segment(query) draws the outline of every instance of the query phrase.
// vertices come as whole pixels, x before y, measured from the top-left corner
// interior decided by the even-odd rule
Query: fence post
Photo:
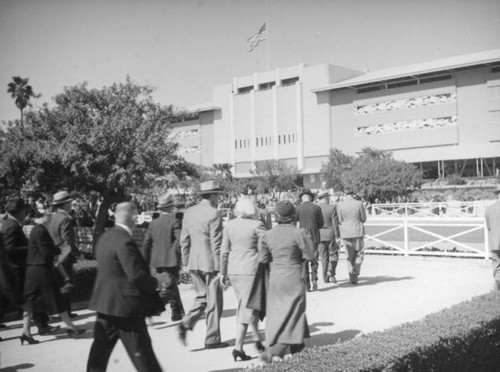
[[[404,218],[403,224],[404,238],[404,254],[407,258],[409,255],[409,246],[408,227],[408,219],[406,215]]]
[[[489,234],[488,229],[486,223],[486,219],[487,218],[483,217],[484,235],[484,239],[485,255],[485,259],[488,260],[489,258],[489,249],[488,245],[489,241]]]

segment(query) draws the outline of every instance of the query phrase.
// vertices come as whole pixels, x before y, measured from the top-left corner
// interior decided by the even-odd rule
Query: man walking
[[[498,200],[492,205],[487,208],[485,212],[486,226],[488,230],[488,243],[489,249],[491,253],[493,270],[494,281],[494,289],[500,292],[500,185],[498,185],[496,191],[495,189],[495,194]]]
[[[180,265],[179,267],[180,251],[179,239],[180,235],[180,222],[171,213],[175,205],[175,201],[172,195],[166,195],[159,198],[159,202],[157,208],[162,212],[161,215],[150,223],[145,236],[142,248],[142,252],[145,259],[152,271],[152,275],[158,280],[159,286],[159,294],[165,304],[170,304],[172,321],[176,321],[181,320],[184,315],[184,311],[177,283],[179,277]]]
[[[339,246],[338,242],[340,238],[337,210],[337,204],[330,204],[330,195],[328,191],[322,191],[318,196],[319,202],[318,204],[322,212],[324,223],[323,228],[320,229],[320,242],[318,246],[319,255],[322,265],[322,274],[324,283],[337,283],[336,276],[336,269],[339,258]]]
[[[313,203],[314,195],[309,188],[304,188],[299,195],[299,199],[303,202],[296,208],[296,219],[299,225],[299,228],[303,228],[310,237],[313,243],[314,260],[305,262],[303,271],[306,284],[306,288],[309,292],[311,288],[311,281],[312,283],[312,291],[317,290],[318,270],[318,245],[320,242],[320,234],[319,230],[323,227],[324,223],[321,208],[317,205]]]
[[[215,181],[209,181],[200,184],[200,195],[202,199],[198,204],[187,209],[184,216],[180,242],[184,265],[188,266],[196,293],[196,297],[191,309],[181,322],[178,329],[180,341],[186,344],[186,334],[188,330],[192,330],[195,324],[206,310],[206,332],[205,345],[207,349],[211,349],[227,347],[227,343],[221,342],[220,327],[220,322],[223,306],[223,298],[222,289],[219,283],[220,269],[220,247],[222,239],[222,220],[216,208],[218,200],[218,196],[221,192],[219,184]]]
[[[344,201],[340,202],[337,209],[338,215],[340,235],[347,252],[348,256],[347,262],[350,281],[353,284],[357,284],[361,266],[364,258],[364,238],[365,232],[363,223],[366,221],[366,216],[365,209],[362,202],[354,199],[352,190],[345,190],[346,195]]]
[[[129,356],[137,371],[144,372],[157,372],[162,370],[155,355],[145,321],[145,316],[150,316],[163,309],[153,309],[154,299],[158,280],[151,276],[147,265],[133,239],[134,216],[137,212],[135,207],[130,203],[121,203],[116,206],[115,215],[115,226],[103,234],[97,245],[97,255],[98,269],[89,308],[97,311],[97,316],[94,328],[94,340],[90,350],[87,366],[87,372],[100,372],[106,370],[109,359],[118,339],[122,341]]]
[[[57,209],[51,220],[48,227],[49,232],[55,244],[61,251],[57,265],[56,265],[62,279],[63,283],[61,290],[63,301],[63,309],[67,311],[72,318],[78,316],[71,312],[71,293],[74,287],[74,274],[73,265],[75,264],[80,253],[77,244],[77,238],[75,232],[76,222],[69,214],[72,209],[72,200],[67,191],[59,191],[53,197],[52,206]]]

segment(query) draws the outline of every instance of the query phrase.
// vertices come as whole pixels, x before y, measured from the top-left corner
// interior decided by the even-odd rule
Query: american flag
[[[246,40],[249,44],[249,52],[252,52],[260,43],[262,41],[266,40],[267,38],[266,22],[264,22],[264,23],[261,27],[258,32],[248,39]]]

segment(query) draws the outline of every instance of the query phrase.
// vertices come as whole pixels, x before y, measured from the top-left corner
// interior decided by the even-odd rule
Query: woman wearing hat
[[[30,344],[35,344],[40,342],[32,337],[30,329],[30,324],[33,313],[45,312],[50,314],[55,313],[59,313],[61,318],[66,324],[68,328],[66,332],[71,338],[84,332],[86,330],[76,328],[72,322],[68,312],[63,310],[61,296],[55,278],[54,258],[59,252],[54,243],[48,231],[46,225],[50,222],[51,214],[48,208],[42,213],[36,212],[34,220],[35,225],[31,231],[28,241],[28,250],[26,276],[24,286],[24,298],[23,331],[20,337],[21,345],[26,341]]]
[[[278,225],[264,235],[260,242],[259,262],[270,264],[269,290],[267,296],[266,342],[270,347],[261,355],[261,359],[266,362],[270,362],[274,356],[282,358],[289,345],[292,354],[301,351],[304,347],[304,339],[309,337],[309,331],[306,316],[306,290],[302,272],[303,260],[314,260],[313,243],[304,231],[295,226],[295,218],[296,212],[292,203],[288,201],[283,201],[276,204],[277,221]]]

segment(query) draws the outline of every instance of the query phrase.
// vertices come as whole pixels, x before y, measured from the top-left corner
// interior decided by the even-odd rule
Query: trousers
[[[336,277],[336,269],[339,259],[339,251],[340,247],[335,240],[331,241],[321,241],[318,245],[318,250],[319,256],[322,266],[322,277],[324,282],[327,283],[329,277]]]
[[[348,271],[351,283],[357,284],[360,273],[361,266],[363,262],[365,249],[364,244],[364,237],[357,237],[355,238],[343,238],[343,243],[346,249],[348,257],[347,259]]]
[[[178,317],[182,317],[185,313],[183,305],[181,299],[179,289],[177,283],[179,276],[179,267],[160,267],[153,270],[153,275],[158,281],[159,287],[159,294],[165,305],[170,304],[171,309],[173,318]]]

